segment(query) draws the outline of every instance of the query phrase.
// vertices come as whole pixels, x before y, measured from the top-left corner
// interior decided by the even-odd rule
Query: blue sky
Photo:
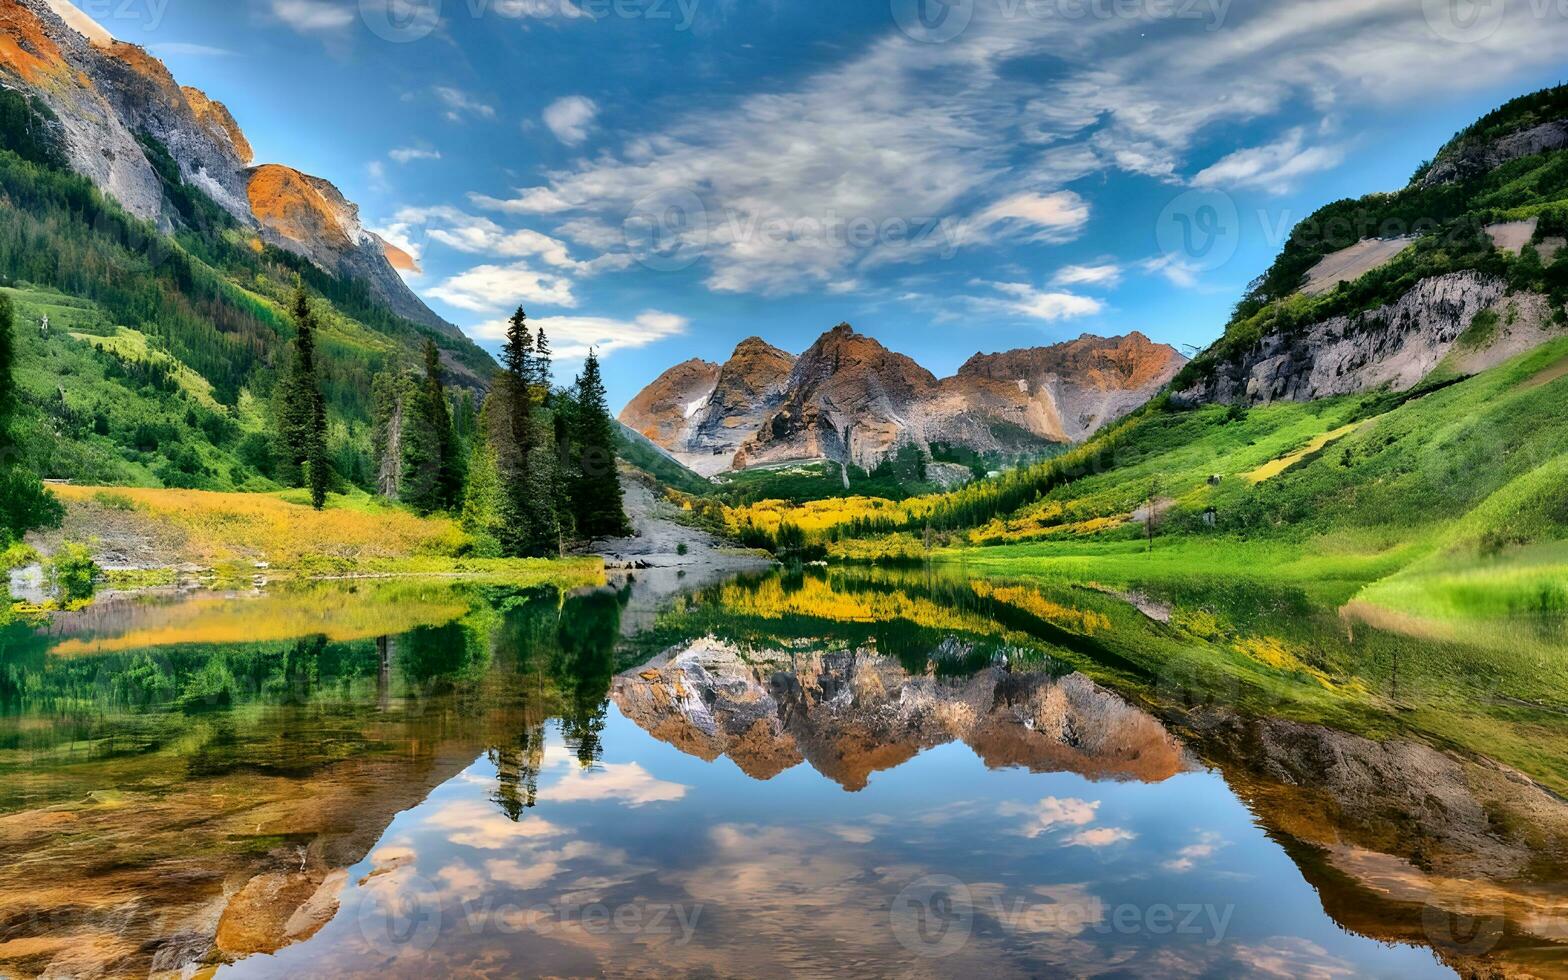
[[[1453,132],[1503,100],[1562,79],[1568,18],[1551,0],[1233,0],[867,0],[851,3],[706,0],[80,0],[117,37],[149,46],[182,80],[229,104],[264,162],[282,162],[333,181],[362,206],[365,223],[417,253],[424,272],[410,283],[437,310],[494,351],[498,323],[520,302],[567,353],[598,346],[616,406],[671,364],[694,355],[721,361],[741,338],[756,334],[795,352],[842,320],[946,375],[974,353],[1136,330],[1171,344],[1201,346],[1215,338],[1245,284],[1267,266],[1293,223],[1335,198],[1395,188]]]

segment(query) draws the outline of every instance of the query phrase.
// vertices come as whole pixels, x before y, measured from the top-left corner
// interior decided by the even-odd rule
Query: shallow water
[[[225,595],[207,593],[107,602],[41,629],[0,632],[0,972],[135,975],[207,965],[233,975],[938,975],[1441,976],[1483,965],[1550,975],[1568,965],[1568,904],[1554,851],[1564,805],[1549,795],[1412,738],[1374,739],[1292,718],[1234,713],[1212,693],[1140,676],[1132,651],[1164,631],[1112,596],[1030,586],[932,582],[871,574],[754,577],[659,601],[628,587],[574,595],[412,582]]]

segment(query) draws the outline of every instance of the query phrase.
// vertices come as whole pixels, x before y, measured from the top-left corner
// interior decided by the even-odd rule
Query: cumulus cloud
[[[1256,188],[1275,194],[1288,193],[1298,179],[1306,175],[1335,167],[1343,160],[1345,152],[1343,146],[1306,146],[1304,131],[1299,127],[1289,131],[1278,141],[1262,146],[1244,149],[1230,154],[1198,173],[1191,182],[1196,186],[1225,189]]]
[[[568,278],[534,269],[526,261],[507,265],[489,264],[479,266],[445,280],[427,291],[426,295],[460,309],[478,313],[492,313],[513,308],[520,303],[575,308],[578,302]]]
[[[1021,816],[1026,818],[1018,831],[1023,837],[1035,838],[1049,831],[1065,827],[1081,827],[1094,821],[1101,802],[1072,798],[1045,797],[1035,805],[1005,804],[998,811],[1005,816]]]
[[[683,798],[688,790],[685,785],[655,778],[638,763],[605,763],[592,770],[573,768],[542,791],[542,798],[556,802],[574,802],[615,800],[632,807],[658,802],[673,802]],[[563,318],[544,317],[536,321],[536,326],[545,329],[554,344],[566,339],[567,345],[556,349],[562,357],[575,356],[564,353],[581,340],[571,336],[571,328],[551,329],[549,324],[552,319],[559,323]],[[680,327],[684,327],[684,321],[674,317]]]
[[[1001,282],[988,284],[1008,298],[978,297],[971,300],[975,305],[997,311],[1050,322],[1098,314],[1105,308],[1101,300],[1065,291],[1041,290],[1024,283]]]
[[[1162,868],[1175,873],[1185,873],[1194,869],[1200,861],[1206,860],[1214,855],[1225,843],[1218,834],[1207,832],[1201,834],[1198,841],[1180,849],[1174,858],[1163,863]]]
[[[483,850],[498,850],[512,848],[535,840],[554,837],[562,833],[560,828],[538,817],[529,817],[516,821],[510,820],[494,806],[483,800],[469,799],[441,805],[424,817],[422,826],[443,832],[451,843]]]
[[[640,348],[685,333],[688,323],[686,317],[650,309],[629,320],[590,316],[554,316],[530,317],[529,323],[536,328],[544,330],[550,337],[555,356],[565,359],[583,358],[591,348],[602,358],[621,350]],[[473,338],[483,340],[500,340],[505,338],[507,323],[504,319],[487,322],[468,331]]]
[[[1115,827],[1102,827],[1082,830],[1069,835],[1063,840],[1067,845],[1095,848],[1103,848],[1135,839],[1137,835],[1126,829]]]
[[[599,110],[597,104],[591,99],[578,95],[561,98],[550,104],[543,112],[542,117],[546,126],[561,142],[570,146],[578,145],[586,140]]]
[[[278,19],[295,31],[308,34],[315,33],[335,32],[348,27],[354,22],[356,16],[352,6],[328,0],[271,0],[271,10]]]

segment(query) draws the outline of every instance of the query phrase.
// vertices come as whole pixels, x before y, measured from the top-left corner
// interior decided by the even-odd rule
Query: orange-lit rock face
[[[209,98],[201,90],[186,86],[182,91],[194,115],[203,125],[216,132],[220,132],[227,137],[241,163],[249,165],[254,155],[253,150],[240,127],[225,105]]]
[[[422,270],[417,261],[405,251],[388,242],[381,240],[382,252],[394,269],[416,275],[422,274]]]
[[[716,385],[720,370],[720,365],[698,359],[692,359],[672,367],[641,392],[621,413],[621,421],[664,448],[673,451],[684,449],[684,436],[694,415],[705,406]]]
[[[269,164],[256,168],[249,181],[248,195],[253,214],[270,230],[293,241],[303,243],[319,243],[335,249],[348,249],[353,245],[330,203],[308,177],[283,165]]]
[[[32,11],[16,3],[0,2],[0,68],[30,85],[47,86],[70,82],[74,78],[79,86],[88,87],[88,83],[70,68],[61,52]]]

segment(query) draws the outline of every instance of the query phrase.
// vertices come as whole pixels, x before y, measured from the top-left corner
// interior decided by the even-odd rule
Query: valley
[[[709,23],[673,44],[630,16],[590,26],[518,6],[391,25],[334,0],[257,5],[246,29],[343,84],[342,132],[323,134],[277,109],[309,82],[238,71],[252,53],[169,39],[130,44],[65,0],[0,0],[0,573],[0,974],[23,976],[1107,975],[1538,978],[1568,974],[1568,86],[1535,90],[1474,119],[1395,188],[1339,200],[1295,185],[1351,158],[1378,175],[1395,156],[1364,117],[1254,89],[1161,112],[1151,92],[1101,94],[1113,70],[1016,108],[1004,156],[986,156],[976,136],[1030,51],[1032,23],[932,42],[904,23],[871,46],[872,70],[789,97],[769,92],[863,42],[860,25],[811,48],[810,63],[749,63],[777,25]],[[812,209],[953,210],[952,252],[937,263],[910,244],[815,242],[809,220],[747,238],[737,220],[806,198]],[[1205,207],[1175,220],[1189,245],[1221,205],[1314,203],[1253,269],[1254,242],[1215,269],[1128,209],[1195,196]],[[732,58],[758,86],[725,121],[632,132],[685,108],[640,66],[679,58],[716,114]],[[935,122],[907,107],[867,128],[852,113],[982,66]],[[1266,147],[1240,142],[1269,98],[1313,115]],[[469,81],[426,78],[435,48],[460,54]],[[465,62],[484,43],[507,49],[503,66]],[[164,61],[234,88],[182,85]],[[1192,321],[1224,289],[1228,314]],[[1457,101],[1430,111],[1452,132]]]

